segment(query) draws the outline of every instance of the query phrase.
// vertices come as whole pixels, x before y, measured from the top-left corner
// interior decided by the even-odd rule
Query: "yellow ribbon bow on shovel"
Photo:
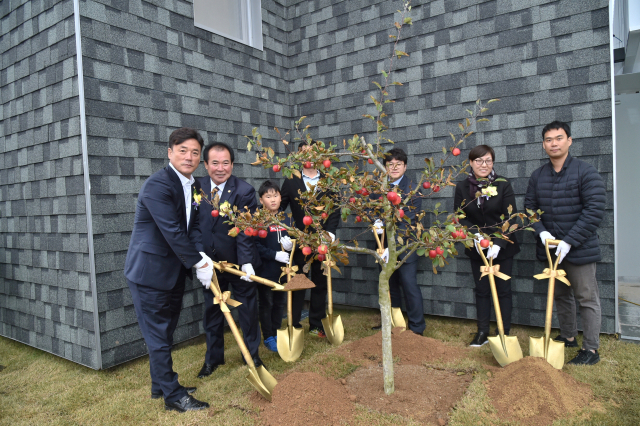
[[[481,266],[481,278],[488,275],[492,275],[496,277],[500,278],[505,281],[509,280],[511,277],[501,272],[499,272],[500,266],[501,265],[493,265],[489,266]]]
[[[213,302],[215,304],[220,304],[220,307],[223,312],[230,312],[230,311],[227,306],[228,305],[235,307],[239,307],[242,303],[239,302],[230,298],[231,291],[226,291],[221,294],[222,300],[223,303],[221,305],[220,303],[220,298],[217,296],[214,297]]]
[[[570,283],[566,277],[566,272],[563,270],[556,270],[549,268],[545,268],[541,274],[534,275],[534,278],[541,280],[542,279],[548,279],[552,277],[561,281],[570,286]]]

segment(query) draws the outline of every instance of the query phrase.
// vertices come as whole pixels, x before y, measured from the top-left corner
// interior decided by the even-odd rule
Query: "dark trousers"
[[[309,318],[310,330],[315,328],[323,330],[323,326],[321,320],[326,317],[327,277],[323,275],[320,262],[314,261],[311,265],[311,281],[315,284],[315,288],[310,289],[310,297]],[[294,292],[292,296],[292,318],[293,326],[297,328],[301,328],[300,321],[306,291],[299,290]],[[296,252],[294,255],[295,264],[298,265],[300,274],[305,263],[304,256]]]
[[[389,287],[392,307],[401,307],[401,287],[405,298],[405,303],[407,311],[409,329],[417,333],[422,334],[426,327],[424,316],[423,301],[422,294],[417,282],[417,262],[404,263],[400,268],[393,273],[389,280]]]
[[[258,322],[257,295],[257,283],[240,280],[237,276],[227,273],[219,273],[217,277],[222,292],[227,291],[232,287],[232,298],[243,304],[236,308],[238,316],[239,325],[242,330],[245,343],[252,357],[258,357],[258,349],[260,342],[260,332]],[[213,292],[203,287],[205,303],[205,311],[203,321],[206,336],[207,350],[204,361],[209,364],[224,364],[224,315],[217,304],[213,304]]]
[[[480,279],[481,273],[480,268],[485,264],[480,260],[470,259],[472,271],[475,283],[475,290],[478,331],[484,332],[489,334],[490,330],[490,317],[493,304],[488,276],[485,276]],[[505,281],[495,276],[495,282],[505,333],[509,332],[511,323],[512,301],[512,295],[510,281]],[[506,275],[511,276],[513,261],[513,257],[501,260],[494,260],[493,265],[500,265],[500,271]]]
[[[171,354],[173,343],[173,334],[177,325],[181,309],[185,285],[185,273],[184,268],[179,275],[178,280],[173,288],[169,290],[160,290],[150,287],[142,286],[127,280],[126,281],[130,289],[135,310],[141,331],[149,352],[150,373],[152,384],[151,389],[152,393],[162,393],[166,402],[175,402],[188,394],[178,381],[178,374],[172,370],[173,364]]]
[[[277,331],[281,326],[287,298],[286,292],[276,291],[272,291],[270,287],[263,285],[257,285],[258,295],[258,306],[259,316],[263,338],[266,339],[277,335]],[[263,277],[275,282],[279,282],[279,277]]]

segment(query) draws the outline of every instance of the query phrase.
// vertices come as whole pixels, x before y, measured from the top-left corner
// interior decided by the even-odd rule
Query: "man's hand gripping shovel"
[[[549,245],[557,245],[562,241],[558,240],[551,240],[547,239],[545,242],[545,248],[549,264],[549,268],[545,268],[542,274],[533,275],[537,279],[549,279],[547,302],[545,321],[545,336],[537,338],[530,337],[530,356],[543,357],[556,369],[562,369],[564,362],[564,343],[555,341],[550,338],[554,297],[555,280],[558,279],[570,287],[570,283],[566,277],[566,272],[563,270],[557,270],[559,257],[554,264],[549,251]]]
[[[285,362],[291,362],[295,361],[299,358],[304,347],[304,337],[302,328],[294,328],[292,318],[292,291],[287,291],[287,328],[277,330],[277,345],[278,353]],[[293,255],[295,250],[296,239],[293,239],[290,257],[288,265],[282,268],[287,275],[287,282],[289,282],[297,270],[297,266],[292,266]]]
[[[402,313],[401,308],[397,307],[391,307],[391,318],[392,328],[398,327],[402,327],[406,330],[407,327],[406,322]],[[375,229],[373,231],[377,244],[378,248],[376,251],[381,257],[385,250],[383,246],[384,240],[384,234],[383,232],[381,239],[378,235]],[[391,299],[390,292],[389,294],[389,299]]]
[[[265,398],[271,402],[272,392],[277,384],[276,379],[262,366],[256,367],[231,314],[227,304],[235,307],[240,305],[240,303],[229,298],[229,292],[222,293],[219,286],[215,270],[214,270],[210,288],[214,294],[214,304],[219,304],[222,311],[246,362],[249,369],[249,374],[246,378],[253,387]]]
[[[493,258],[487,261],[482,248],[476,243],[477,252],[479,252],[485,266],[481,268],[481,278],[488,275],[495,313],[499,336],[494,336],[488,337],[489,344],[492,352],[495,358],[502,367],[519,360],[523,358],[522,351],[516,336],[505,336],[500,307],[495,284],[495,275],[506,281],[511,278],[505,274],[499,271],[499,265],[493,265]]]

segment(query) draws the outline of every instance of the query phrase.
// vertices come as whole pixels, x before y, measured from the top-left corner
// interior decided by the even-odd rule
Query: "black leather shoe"
[[[480,331],[478,332],[477,332],[469,346],[474,347],[480,347],[488,343],[488,334],[484,332]]]
[[[257,357],[253,357],[252,359],[255,365],[255,367],[264,366],[264,365],[263,361],[258,357],[260,356],[255,356]],[[245,365],[247,365],[246,361],[243,356],[242,360]],[[266,366],[265,367],[266,369]]]
[[[154,399],[158,399],[163,397],[163,393],[161,392],[156,393],[152,392],[151,394],[151,398]],[[189,395],[194,393],[197,389],[196,387],[184,387],[187,392]]]
[[[197,378],[204,378],[210,376],[219,366],[224,365],[224,361],[223,363],[212,364],[204,363],[203,366],[198,374]]]
[[[381,323],[380,325],[377,325],[370,328],[373,330],[380,330],[382,327]]]
[[[554,341],[563,342],[566,348],[567,347],[577,347],[578,345],[577,340],[574,336],[574,340],[570,341],[566,338],[565,338],[560,335],[559,335],[554,338]]]
[[[165,410],[182,412],[191,411],[195,411],[204,409],[209,408],[209,404],[205,402],[200,401],[189,395],[188,395],[177,401],[169,403],[165,402]]]

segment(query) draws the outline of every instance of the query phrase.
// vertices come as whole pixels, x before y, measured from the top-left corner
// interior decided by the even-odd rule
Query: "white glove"
[[[289,253],[288,253],[284,251],[278,251],[280,252],[276,252],[275,259],[276,261],[287,264],[289,263],[290,256]]]
[[[213,276],[213,262],[205,264],[207,265],[196,269],[196,274],[197,278],[207,290],[210,288],[211,281]]]
[[[383,254],[381,256],[384,262],[387,263],[388,263],[389,257],[389,252],[388,248],[385,248],[385,250]]]
[[[555,254],[559,259],[558,263],[561,263],[565,257],[569,252],[572,246],[569,244],[563,241],[561,241],[557,247]]]
[[[384,222],[379,219],[377,219],[374,223],[374,225],[373,225],[377,234],[379,235],[383,234],[384,230]]]
[[[501,247],[495,244],[491,246],[490,246],[487,252],[487,256],[485,256],[489,259],[493,259],[497,258],[498,255]]]
[[[556,238],[547,231],[543,231],[539,235],[543,245],[545,245],[545,241],[548,239],[554,240]],[[556,247],[555,245],[551,245],[548,247]]]
[[[213,263],[211,259],[203,252],[199,252],[199,253],[202,257],[202,258],[198,263],[194,265],[195,269],[200,268],[204,265],[208,263],[209,265],[213,265]]]
[[[282,246],[285,251],[291,251],[293,244],[289,236],[283,236],[282,238],[281,236],[280,242]]]
[[[329,235],[331,239],[331,243],[333,243],[335,240],[335,234],[334,234],[330,232],[328,232]]]
[[[241,270],[247,274],[239,279],[249,282],[253,282],[253,280],[248,276],[252,275],[256,275],[253,267],[251,263],[247,263],[247,264],[242,265]]]
[[[479,252],[484,249],[480,246],[480,242],[484,239],[480,233],[475,233],[476,239],[475,237],[474,244],[474,245],[478,254],[482,254]]]

